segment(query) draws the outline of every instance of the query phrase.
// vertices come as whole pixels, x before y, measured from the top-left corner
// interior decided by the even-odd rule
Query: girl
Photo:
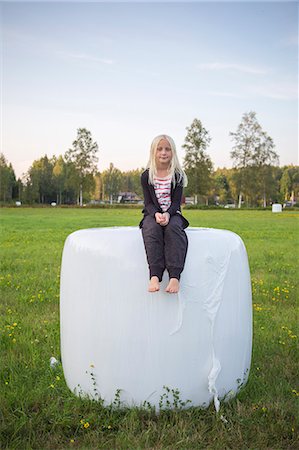
[[[151,144],[150,156],[147,168],[141,175],[141,181],[144,197],[143,219],[140,223],[150,274],[149,292],[159,291],[162,278],[165,268],[169,274],[169,282],[165,292],[174,293],[179,292],[179,285],[180,275],[183,270],[187,251],[188,241],[184,230],[190,223],[182,216],[180,207],[183,187],[187,185],[187,178],[178,160],[174,141],[168,135],[158,135]]]

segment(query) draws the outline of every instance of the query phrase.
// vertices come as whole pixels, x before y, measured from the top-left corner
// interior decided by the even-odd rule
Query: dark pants
[[[176,278],[179,280],[184,267],[188,244],[188,239],[183,227],[183,220],[179,215],[175,215],[170,218],[168,225],[164,226],[157,224],[155,219],[150,216],[145,216],[142,225],[142,233],[150,274],[150,278],[153,276],[157,276],[161,282],[165,268],[168,270],[170,278]]]

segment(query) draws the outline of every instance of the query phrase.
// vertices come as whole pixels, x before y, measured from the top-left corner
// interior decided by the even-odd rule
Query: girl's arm
[[[172,201],[170,206],[167,211],[170,215],[170,216],[174,215],[177,211],[180,211],[180,208],[183,190],[183,186],[180,184],[176,184],[172,197]]]
[[[141,177],[141,183],[143,191],[144,201],[145,208],[148,213],[150,216],[155,217],[155,213],[160,212],[161,212],[156,206],[153,202],[149,189],[148,178],[146,173],[143,173]]]

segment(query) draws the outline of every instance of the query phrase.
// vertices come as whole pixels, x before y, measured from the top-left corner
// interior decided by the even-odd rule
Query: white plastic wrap
[[[276,213],[281,212],[282,212],[282,205],[280,204],[275,204],[277,203],[273,204],[272,205],[272,212]]]
[[[179,389],[181,401],[192,400],[188,405],[206,406],[214,399],[215,409],[219,410],[219,399],[235,395],[240,384],[247,381],[250,367],[252,342],[252,315],[250,275],[245,247],[239,236],[229,231],[203,228],[190,228],[186,230],[189,242],[185,268],[181,278],[181,288],[178,294],[165,293],[169,275],[165,273],[158,293],[147,293],[148,279],[148,268],[140,229],[133,227],[116,227],[80,230],[69,235],[65,243],[62,260],[60,301],[61,325],[61,346],[63,369],[68,386],[73,391],[95,397],[97,392],[107,405],[114,400],[117,390],[121,389],[120,398],[127,406],[140,405],[146,400],[158,409],[166,386],[171,390]]]

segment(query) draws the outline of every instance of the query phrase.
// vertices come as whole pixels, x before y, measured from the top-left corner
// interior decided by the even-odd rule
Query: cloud
[[[270,82],[265,85],[258,86],[258,85],[253,86],[249,87],[252,94],[264,97],[280,100],[294,100],[298,99],[298,87],[296,83],[289,82],[285,82]]]
[[[276,100],[290,101],[298,99],[298,87],[295,82],[287,81],[269,81],[265,84],[259,84],[255,83],[250,85],[246,84],[235,92],[225,91],[206,91],[206,94],[217,97],[223,97],[239,99],[247,99],[252,98],[252,96],[260,98],[268,98]]]
[[[241,64],[233,63],[220,63],[214,62],[216,63],[207,63],[197,64],[199,65],[195,66],[201,70],[220,71],[225,71],[227,70],[237,72],[247,73],[257,75],[264,75],[268,73],[265,69],[256,67],[254,66],[246,66]]]
[[[210,91],[206,93],[209,94],[207,95],[222,97],[226,97],[239,99],[243,99],[247,96],[243,95],[240,95],[235,93],[229,92],[214,91]]]
[[[110,65],[115,64],[115,61],[111,59],[104,58],[100,58],[96,56],[85,54],[67,53],[63,53],[63,56],[67,57],[67,58],[83,60],[88,61],[95,62],[103,64]]]

